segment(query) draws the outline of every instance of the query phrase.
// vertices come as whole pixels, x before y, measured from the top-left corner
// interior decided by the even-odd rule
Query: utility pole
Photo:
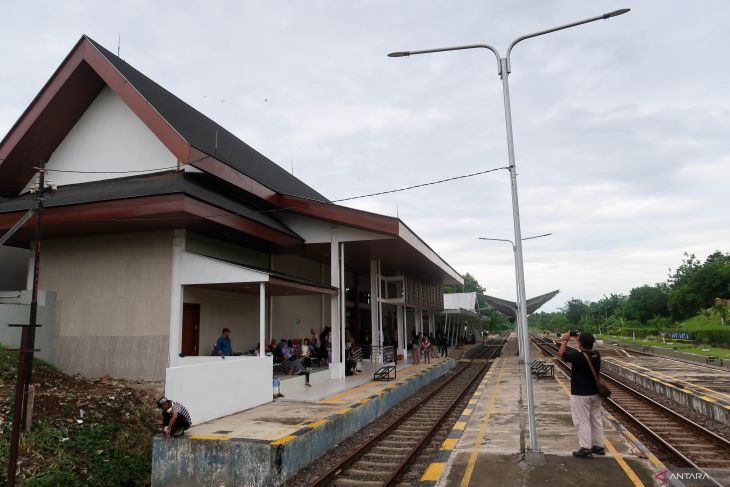
[[[45,161],[40,161],[36,205],[35,249],[34,260],[32,292],[29,324],[9,325],[22,328],[22,332],[16,383],[16,389],[8,464],[7,487],[14,487],[16,478],[19,440],[21,424],[25,424],[28,413],[28,392],[29,386],[32,381],[32,372],[35,341],[35,328],[39,326],[37,320],[38,291],[41,247],[42,213],[45,189]]]

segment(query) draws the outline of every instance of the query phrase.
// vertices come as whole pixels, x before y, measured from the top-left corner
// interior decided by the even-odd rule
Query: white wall
[[[183,292],[183,303],[200,303],[200,335],[199,348],[201,356],[209,354],[215,342],[221,334],[222,327],[230,328],[233,351],[247,353],[249,349],[254,349],[259,339],[259,296],[185,286]]]
[[[298,234],[304,238],[307,243],[322,243],[331,242],[333,229],[336,229],[338,240],[343,242],[348,241],[357,241],[374,240],[394,238],[393,236],[367,231],[344,225],[339,225],[294,213],[281,213],[276,216]]]
[[[274,338],[278,341],[282,338],[291,339],[302,338],[308,338],[310,328],[314,328],[317,335],[325,325],[322,314],[322,300],[320,295],[304,295],[300,296],[274,296],[272,310]],[[329,313],[329,303],[327,303],[325,313]],[[329,317],[326,322],[329,324]]]
[[[176,158],[110,88],[105,87],[56,149],[46,164],[49,169],[81,170],[90,171],[126,171],[154,169],[178,165]],[[85,174],[50,172],[48,179],[59,186],[129,176],[117,174]],[[35,181],[35,176],[26,186],[25,193]]]
[[[29,322],[31,294],[30,290],[10,296],[11,293],[3,293],[8,296],[0,296],[0,343],[10,348],[19,348],[22,329],[17,327],[9,327],[8,324],[24,324]],[[56,296],[54,292],[38,291],[38,308],[37,323],[42,326],[36,329],[35,348],[42,350],[36,353],[36,357],[55,364],[55,351],[57,335],[55,316]]]
[[[220,417],[228,415],[272,401],[272,357],[232,357],[205,364],[187,365],[168,368],[166,373],[165,396],[182,404],[190,411],[193,424],[199,424]]]

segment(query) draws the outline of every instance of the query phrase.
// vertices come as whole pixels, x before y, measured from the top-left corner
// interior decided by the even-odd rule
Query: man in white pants
[[[600,367],[601,361],[599,352],[592,350],[595,340],[592,334],[588,333],[567,332],[563,335],[559,355],[564,361],[572,363],[571,380],[571,411],[573,422],[577,432],[579,449],[572,454],[580,458],[592,458],[594,454],[605,455],[605,450],[603,444],[603,427],[601,409],[602,398],[598,394],[595,378],[587,361],[586,356],[590,359],[596,374],[600,374]],[[571,337],[577,335],[580,352],[567,349],[568,343]]]

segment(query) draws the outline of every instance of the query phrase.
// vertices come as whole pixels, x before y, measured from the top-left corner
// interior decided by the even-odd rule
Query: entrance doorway
[[[200,304],[188,303],[183,303],[182,328],[182,348],[181,352],[186,356],[199,356],[200,319]]]

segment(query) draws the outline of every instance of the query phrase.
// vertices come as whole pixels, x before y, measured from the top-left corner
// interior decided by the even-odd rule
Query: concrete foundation
[[[395,383],[385,384],[377,392],[369,390],[370,395],[349,404],[342,404],[333,412],[300,423],[295,417],[294,423],[299,428],[273,441],[241,437],[230,437],[225,435],[232,432],[221,429],[213,435],[196,435],[175,439],[156,436],[153,443],[152,486],[278,486],[306,465],[387,411],[406,397],[423,387],[455,366],[454,360],[445,360],[430,367],[422,366],[417,372]],[[311,409],[325,408],[322,401],[314,404],[304,403],[298,408]],[[225,429],[225,422],[219,419],[216,424]],[[290,403],[291,407],[297,407],[296,403]]]

